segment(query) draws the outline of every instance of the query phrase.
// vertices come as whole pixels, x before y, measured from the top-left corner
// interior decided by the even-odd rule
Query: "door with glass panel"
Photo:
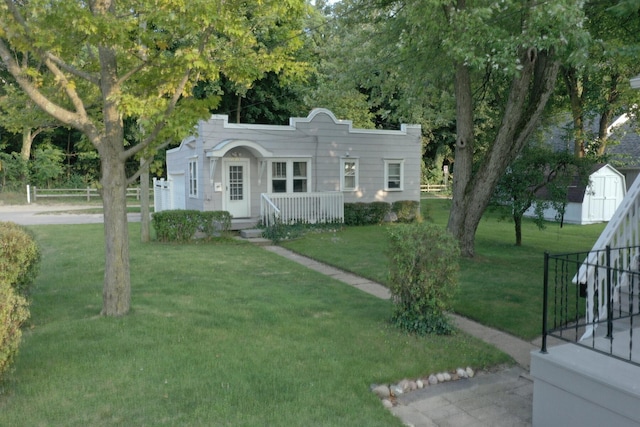
[[[224,190],[225,194],[224,199],[225,205],[223,209],[229,212],[235,218],[245,218],[250,216],[249,167],[249,161],[246,159],[235,159],[232,161],[224,161]]]

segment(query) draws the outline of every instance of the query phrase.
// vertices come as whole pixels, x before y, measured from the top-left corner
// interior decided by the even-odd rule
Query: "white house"
[[[291,118],[289,125],[229,124],[227,115],[214,115],[207,121],[200,121],[194,135],[183,140],[179,147],[166,151],[167,182],[156,186],[156,195],[160,186],[168,187],[170,195],[156,205],[156,210],[173,209],[226,210],[236,219],[259,220],[270,209],[291,211],[286,218],[320,222],[322,218],[304,216],[319,214],[308,212],[322,210],[320,214],[335,220],[335,215],[327,212],[328,206],[350,202],[397,201],[420,199],[421,138],[421,125],[402,125],[399,130],[354,129],[350,121],[337,119],[328,109],[314,109],[306,118]]]
[[[576,183],[568,188],[568,201],[562,221],[565,223],[585,225],[609,221],[624,198],[626,191],[625,176],[609,164],[599,164],[594,167],[589,177],[589,183],[586,187]],[[545,220],[555,221],[557,217],[557,211],[551,207],[544,211]],[[533,207],[525,212],[525,216],[530,217],[536,216]]]

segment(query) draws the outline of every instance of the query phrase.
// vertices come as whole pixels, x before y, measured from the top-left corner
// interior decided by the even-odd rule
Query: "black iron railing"
[[[544,264],[543,327],[542,352],[547,353],[548,338],[552,337],[560,340],[577,344],[606,355],[640,366],[640,330],[634,338],[634,328],[640,327],[640,246],[620,248],[608,248],[596,251],[552,255],[545,252]]]

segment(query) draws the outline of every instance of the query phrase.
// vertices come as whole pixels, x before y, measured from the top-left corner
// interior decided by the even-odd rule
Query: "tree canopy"
[[[127,184],[138,175],[126,176],[125,161],[139,154],[150,153],[169,142],[180,139],[190,132],[198,119],[206,117],[219,101],[220,96],[194,97],[194,90],[200,81],[217,82],[223,76],[239,87],[248,87],[269,72],[292,78],[302,75],[306,67],[294,59],[293,54],[301,45],[300,35],[307,7],[303,0],[228,0],[224,1],[140,0],[31,0],[27,2],[4,0],[0,6],[0,60],[19,88],[36,105],[59,122],[82,132],[99,154],[101,167],[100,181],[104,207],[106,260],[102,313],[106,315],[125,315],[130,309],[130,275],[125,193]],[[125,120],[134,120],[142,136],[138,141],[125,140]]]

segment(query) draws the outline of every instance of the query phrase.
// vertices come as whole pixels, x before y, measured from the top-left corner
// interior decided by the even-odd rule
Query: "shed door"
[[[609,221],[617,209],[619,202],[619,192],[620,181],[618,177],[609,175],[591,176],[591,187],[592,193],[589,205],[589,219],[596,221]]]
[[[248,159],[237,159],[239,160],[228,161],[224,162],[224,193],[225,191],[224,199],[225,203],[224,210],[228,211],[234,218],[245,218],[250,216],[249,165]]]

